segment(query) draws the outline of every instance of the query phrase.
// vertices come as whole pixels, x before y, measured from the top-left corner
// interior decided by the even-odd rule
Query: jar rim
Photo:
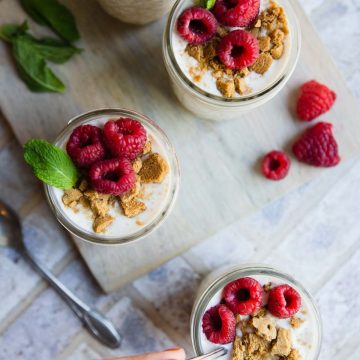
[[[313,297],[304,287],[304,286],[290,275],[280,270],[265,264],[243,264],[239,265],[232,265],[223,267],[212,272],[205,278],[200,286],[201,291],[195,300],[191,316],[190,325],[191,339],[194,351],[197,357],[203,353],[201,345],[199,328],[204,314],[210,301],[217,292],[224,288],[225,285],[241,277],[259,275],[268,275],[282,279],[299,290],[305,297],[313,312],[316,323],[317,341],[314,360],[318,358],[320,353],[322,340],[322,323],[320,314],[316,303]]]
[[[151,222],[134,233],[130,235],[115,237],[106,237],[102,234],[97,234],[93,232],[86,231],[78,226],[75,225],[58,205],[53,187],[46,184],[44,186],[46,197],[49,204],[58,221],[72,234],[87,242],[94,243],[100,245],[117,245],[129,243],[143,238],[155,230],[166,220],[174,206],[178,195],[180,183],[180,169],[176,153],[174,147],[165,133],[157,123],[146,116],[135,111],[123,108],[103,108],[86,112],[72,118],[59,134],[53,143],[55,145],[63,142],[64,138],[68,137],[70,132],[77,126],[84,124],[97,117],[102,116],[108,116],[131,117],[144,124],[161,137],[162,142],[166,148],[170,162],[169,167],[173,174],[173,181],[169,194],[169,198],[164,208]]]
[[[178,63],[175,56],[172,45],[172,31],[182,6],[188,0],[177,0],[172,9],[169,15],[163,37],[163,51],[165,64],[171,76],[177,80],[193,94],[201,99],[205,102],[210,102],[213,104],[231,107],[237,107],[246,105],[263,100],[265,96],[275,95],[286,83],[294,72],[299,59],[301,46],[301,28],[295,11],[290,2],[286,2],[286,12],[290,29],[291,39],[291,46],[288,60],[282,72],[278,77],[262,90],[255,93],[244,96],[233,98],[229,98],[222,96],[212,94],[202,89],[189,79],[184,73]]]

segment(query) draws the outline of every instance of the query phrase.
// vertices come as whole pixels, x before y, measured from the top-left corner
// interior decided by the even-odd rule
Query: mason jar
[[[161,18],[165,14],[169,12],[175,0],[148,0],[144,1],[128,0],[97,0],[100,4],[108,14],[118,19],[123,22],[133,24],[139,25],[143,25],[154,21]]]
[[[284,64],[278,74],[268,83],[252,93],[238,97],[229,98],[208,92],[201,88],[186,75],[179,64],[178,58],[174,50],[176,37],[172,35],[176,32],[176,24],[177,20],[184,10],[195,3],[189,0],[177,0],[169,15],[163,38],[163,57],[166,69],[169,75],[171,84],[175,94],[182,105],[199,117],[217,121],[224,120],[233,119],[266,103],[279,93],[288,81],[293,73],[297,64],[299,57],[301,45],[301,30],[296,13],[290,1],[284,0],[277,0],[276,2],[283,7],[286,13],[289,27],[288,49],[286,53]]]
[[[287,284],[297,290],[302,299],[302,311],[306,310],[306,314],[309,318],[309,330],[306,336],[307,341],[312,343],[304,345],[309,349],[306,358],[300,357],[305,360],[314,360],[318,359],[320,352],[322,337],[322,325],[320,315],[316,303],[308,291],[299,282],[289,275],[271,267],[266,265],[256,264],[247,264],[243,265],[236,265],[223,267],[209,274],[200,285],[198,291],[194,304],[191,316],[190,325],[191,337],[192,343],[196,356],[209,352],[220,346],[215,344],[209,348],[208,342],[202,331],[202,318],[207,309],[221,302],[221,291],[227,284],[237,279],[244,277],[253,277],[261,283],[266,284],[270,282],[274,285]],[[231,352],[232,344],[224,345]]]
[[[100,233],[95,233],[89,223],[91,220],[90,216],[77,216],[72,209],[65,207],[62,201],[63,190],[57,189],[49,185],[45,185],[45,191],[48,202],[58,221],[77,239],[97,244],[108,245],[124,244],[140,239],[144,238],[162,224],[169,215],[174,205],[179,191],[180,175],[179,166],[175,150],[165,133],[156,122],[141,114],[132,110],[120,109],[100,109],[80,115],[70,120],[68,124],[59,134],[54,143],[55,146],[65,149],[66,145],[71,134],[75,128],[81,125],[89,124],[97,126],[102,126],[108,119],[129,118],[139,121],[144,127],[152,139],[152,143],[155,149],[161,149],[161,154],[167,160],[169,167],[169,171],[163,183],[153,185],[166,187],[163,197],[153,202],[154,206],[153,213],[149,213],[143,220],[143,225],[136,224],[134,219],[127,218],[118,211],[118,216],[122,217],[124,222],[121,226],[110,232]],[[144,216],[151,209],[148,205],[148,209],[143,212]],[[147,202],[151,202],[151,197]]]

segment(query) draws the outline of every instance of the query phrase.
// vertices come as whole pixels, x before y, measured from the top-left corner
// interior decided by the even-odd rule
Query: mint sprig
[[[201,0],[200,4],[202,7],[207,9],[210,10],[215,6],[216,0]]]
[[[76,185],[78,178],[78,173],[76,168],[70,157],[69,157],[65,151],[55,146],[44,140],[38,139],[31,139],[24,146],[24,159],[31,167],[37,178],[47,184],[60,189],[69,189]]]

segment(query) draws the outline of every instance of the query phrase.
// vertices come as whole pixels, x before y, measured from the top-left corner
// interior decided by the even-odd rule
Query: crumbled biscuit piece
[[[247,68],[249,67],[245,67],[241,69],[236,72],[236,76],[237,75],[243,78],[244,77],[248,76],[250,73],[249,69]]]
[[[100,199],[106,201],[108,201],[110,196],[109,194],[98,193],[97,191],[93,190],[89,190],[84,193],[84,194],[90,201],[90,202],[94,200]]]
[[[268,71],[272,64],[273,60],[272,56],[270,54],[266,53],[262,53],[258,58],[254,64],[252,65],[251,69],[257,73],[262,75],[263,74]]]
[[[214,40],[207,43],[204,47],[203,52],[205,60],[210,60],[214,58],[217,54],[217,50],[218,42],[215,38]]]
[[[297,317],[293,316],[290,320],[290,324],[293,328],[297,328],[301,327],[301,326],[304,322],[305,321]]]
[[[146,183],[150,183],[154,182],[157,183],[161,183],[164,179],[169,170],[169,167],[167,163],[159,153],[153,153],[147,158],[143,161],[143,165],[138,175],[141,177],[141,182]]]
[[[146,210],[146,205],[142,202],[135,200],[137,199],[133,199],[128,202],[121,202],[121,206],[123,210],[125,216],[130,217],[130,218],[136,216]]]
[[[93,228],[96,233],[100,233],[105,231],[109,225],[113,222],[114,218],[113,217],[109,215],[104,215],[106,216],[99,216],[94,220],[93,224]]]
[[[83,206],[85,208],[90,208],[90,203],[89,199],[85,196],[82,196],[79,200],[79,204]]]
[[[152,143],[150,139],[148,139],[144,146],[144,148],[142,154],[143,155],[147,155],[145,154],[151,153],[152,149]]]
[[[262,24],[261,20],[259,19],[258,19],[254,26],[254,28],[261,28]]]
[[[271,45],[271,40],[269,36],[263,36],[258,38],[259,47],[261,52],[265,52],[270,51]]]
[[[276,46],[283,44],[285,36],[284,32],[279,29],[276,29],[270,34],[271,42]]]
[[[292,341],[291,334],[290,330],[282,328],[279,328],[277,332],[277,336],[275,341],[272,347],[271,352],[272,355],[282,356],[284,357],[289,355],[291,350]]]
[[[243,78],[239,77],[235,77],[234,81],[235,87],[236,92],[237,92],[241,95],[242,95],[250,93],[251,89],[250,88],[246,83],[246,82]]]
[[[271,289],[272,287],[272,283],[270,282],[268,283],[263,285],[263,288],[264,292],[268,293]]]
[[[258,38],[260,34],[260,29],[258,28],[252,28],[250,31],[251,34],[256,38]]]
[[[85,192],[88,189],[89,185],[87,181],[88,180],[83,179],[80,183],[78,187],[78,188],[81,192]]]
[[[208,66],[214,70],[222,70],[224,73],[225,69],[225,66],[220,62],[218,58],[213,58],[215,59],[210,60],[208,64]]]
[[[270,319],[262,317],[263,318],[254,317],[256,318],[252,318],[251,323],[254,328],[255,328],[256,334],[265,339],[265,340],[269,342],[275,339],[277,335],[277,331],[274,323]]]
[[[236,316],[236,324],[239,324],[241,321],[241,316],[242,315],[238,314]]]
[[[65,206],[69,206],[74,202],[75,202],[75,206],[76,204],[82,196],[82,192],[77,189],[69,189],[64,191],[64,196],[63,194],[62,200]],[[72,208],[74,205],[71,206]]]
[[[267,312],[267,309],[264,307],[261,308],[253,314],[253,317],[261,318],[265,316],[266,316]]]
[[[280,13],[278,17],[278,21],[277,25],[279,29],[280,29],[286,34],[290,33],[289,32],[289,30],[286,16],[284,8],[280,7]]]
[[[228,33],[228,32],[224,27],[220,26],[218,26],[217,30],[217,34],[222,38],[226,36]]]
[[[296,349],[292,349],[290,353],[287,357],[284,358],[284,360],[300,360],[301,357],[299,351]]]
[[[284,9],[280,6],[274,2],[272,2],[270,6],[270,7],[263,11],[260,15],[260,19],[262,22],[262,26],[268,30],[273,31],[277,29],[281,29],[286,35],[288,32],[288,26]]]
[[[89,201],[91,202],[90,203],[90,207],[96,217],[97,216],[103,217],[108,213],[109,209],[108,203],[108,199],[100,198]]]
[[[77,204],[79,203],[76,201],[74,201],[69,204],[67,206],[75,211],[77,210],[75,209]]]
[[[216,80],[216,84],[217,88],[223,96],[230,98],[234,96],[235,90],[235,85],[233,79],[219,78]]]
[[[198,45],[188,44],[185,50],[188,54],[199,62],[201,62],[203,58],[203,49],[202,45]]]
[[[232,359],[233,360],[244,360],[245,356],[245,348],[242,343],[242,339],[241,338],[237,336],[233,344]]]
[[[135,159],[133,163],[133,168],[135,172],[136,173],[137,173],[141,170],[142,164],[142,162],[141,157],[140,159],[139,157]]]
[[[269,351],[269,343],[265,340],[254,333],[246,333],[242,338],[242,342],[245,349],[246,355],[245,359],[254,360],[261,359],[265,357],[268,353]]]
[[[134,199],[138,196],[141,190],[141,185],[140,178],[138,175],[134,186],[129,192],[128,192],[124,194],[120,195],[120,200],[122,203],[126,203],[129,202]]]
[[[212,72],[212,76],[216,79],[221,78],[219,77],[223,77],[224,74],[222,70],[216,70]]]
[[[271,55],[273,59],[277,60],[281,58],[284,52],[284,45],[282,44],[271,49]]]

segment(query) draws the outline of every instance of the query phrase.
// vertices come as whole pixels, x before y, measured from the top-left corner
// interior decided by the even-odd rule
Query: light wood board
[[[177,149],[182,170],[182,185],[178,202],[171,216],[161,228],[144,240],[119,247],[96,246],[83,242],[76,242],[82,255],[96,278],[105,291],[111,291],[145,273],[231,223],[248,215],[319,174],[332,171],[305,166],[294,161],[290,174],[285,180],[277,183],[264,180],[258,173],[258,160],[266,152],[273,149],[289,148],[295,136],[308,125],[297,121],[291,113],[299,84],[314,77],[326,83],[336,90],[338,98],[335,108],[321,119],[333,122],[343,161],[360,152],[359,120],[360,106],[348,91],[342,78],[298,3],[293,0],[303,33],[303,46],[300,62],[292,79],[279,95],[268,104],[234,121],[219,123],[202,120],[183,109],[172,93],[162,60],[161,45],[164,20],[142,28],[125,25],[105,14],[94,0],[64,1],[72,10],[76,17],[82,36],[81,47],[86,51],[71,62],[55,69],[67,85],[66,95],[30,93],[15,73],[9,50],[4,44],[0,43],[0,107],[22,144],[31,137],[40,137],[52,140],[72,116],[92,109],[104,107],[123,107],[135,109],[154,119],[167,133]],[[0,0],[0,24],[15,21],[22,21],[25,15],[14,0]],[[31,27],[39,33],[44,30],[31,23]]]

